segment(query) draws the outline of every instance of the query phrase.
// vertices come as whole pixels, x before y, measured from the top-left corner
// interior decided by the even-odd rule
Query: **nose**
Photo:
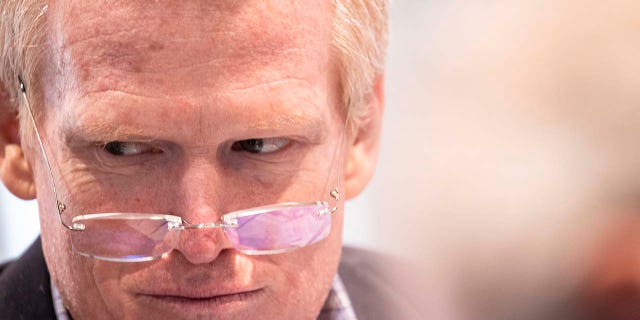
[[[209,157],[201,157],[194,159],[186,159],[187,165],[178,178],[179,182],[174,186],[177,197],[172,210],[192,225],[199,224],[209,224],[217,222],[220,218],[220,208],[224,207],[223,201],[225,192],[223,179],[220,174],[221,170],[214,164],[204,159]],[[186,228],[177,232],[173,241],[173,246],[176,251],[181,254],[192,264],[204,264],[213,261],[224,250],[233,248],[225,233],[221,228],[208,226],[203,228]]]
[[[219,228],[201,228],[197,229],[185,229],[180,231],[177,244],[175,249],[186,258],[186,260],[193,264],[204,264],[209,263],[216,259],[223,250],[233,248],[230,244],[223,230]]]

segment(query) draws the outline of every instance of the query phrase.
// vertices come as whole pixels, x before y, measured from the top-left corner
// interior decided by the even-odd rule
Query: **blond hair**
[[[21,134],[25,131],[28,124],[24,115],[25,110],[19,98],[21,93],[18,81],[19,75],[27,83],[32,83],[32,79],[36,76],[42,49],[41,43],[44,36],[44,14],[48,6],[38,5],[36,1],[2,0],[0,4],[0,98],[5,99],[8,103],[9,110],[0,110],[0,125],[5,118],[17,112],[22,127]],[[35,94],[30,91],[30,97],[37,97],[37,89]],[[0,106],[5,106],[4,102]]]
[[[383,73],[387,38],[387,0],[334,0],[333,40],[332,44],[339,68],[342,93],[342,105],[348,109],[355,125],[363,120],[367,112],[364,107],[371,96],[375,78]],[[18,76],[22,77],[26,85],[36,86],[38,67],[44,46],[44,17],[47,7],[38,0],[0,0],[0,86],[0,97],[3,92],[9,98],[11,110],[0,110],[0,114],[19,111],[23,130],[25,128],[24,115],[25,108],[21,107],[22,101],[18,84]],[[30,101],[38,101],[38,88],[29,91]]]
[[[333,46],[336,51],[336,58],[338,62],[342,92],[342,105],[349,110],[352,120],[352,125],[356,126],[365,121],[365,117],[368,113],[365,107],[368,99],[372,98],[372,91],[375,78],[383,74],[386,54],[388,29],[387,25],[388,5],[387,0],[335,0],[335,9],[333,27]]]

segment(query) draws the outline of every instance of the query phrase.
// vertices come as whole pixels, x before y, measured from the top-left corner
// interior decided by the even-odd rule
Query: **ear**
[[[0,178],[10,192],[21,199],[30,200],[36,198],[35,185],[31,168],[24,155],[19,139],[19,127],[16,113],[11,112],[11,101],[0,83]]]
[[[372,94],[365,104],[366,115],[363,120],[356,129],[355,136],[348,141],[352,141],[348,151],[348,157],[345,172],[345,191],[347,200],[359,195],[372,178],[377,162],[382,117],[384,106],[384,75],[378,75],[374,81]]]

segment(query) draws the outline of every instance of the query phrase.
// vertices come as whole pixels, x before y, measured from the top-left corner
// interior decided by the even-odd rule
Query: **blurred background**
[[[347,206],[345,243],[388,253],[418,263],[428,284],[425,303],[429,305],[427,319],[640,319],[640,231],[640,151],[637,147],[640,127],[640,20],[637,15],[640,1],[555,0],[517,1],[395,0],[390,5],[390,43],[386,75],[387,97],[379,169],[369,188]],[[38,235],[36,204],[20,202],[3,190],[0,194],[0,261],[15,257]]]

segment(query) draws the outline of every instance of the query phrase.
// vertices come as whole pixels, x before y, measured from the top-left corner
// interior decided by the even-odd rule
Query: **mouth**
[[[218,314],[233,313],[245,310],[251,306],[256,304],[263,295],[265,290],[262,288],[259,289],[233,292],[228,293],[204,295],[196,294],[145,294],[139,295],[143,302],[158,309],[183,313],[188,312],[199,315],[206,314]]]

